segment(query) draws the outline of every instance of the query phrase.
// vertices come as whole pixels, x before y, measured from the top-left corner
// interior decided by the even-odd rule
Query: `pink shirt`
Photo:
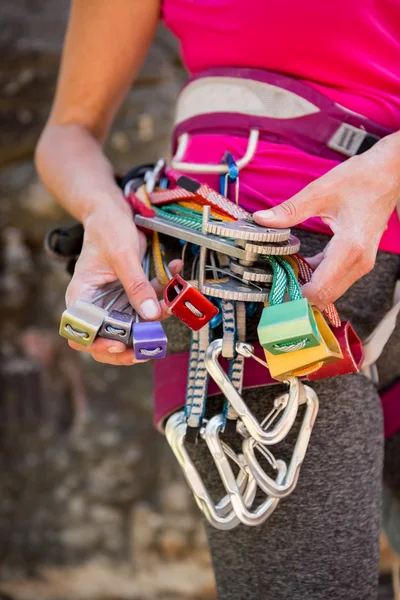
[[[195,73],[216,66],[242,66],[262,68],[295,76],[303,80],[342,105],[395,130],[400,129],[400,0],[333,0],[329,2],[318,0],[283,0],[274,2],[260,0],[163,0],[163,16],[166,24],[180,40],[183,58],[189,71]],[[337,162],[308,154],[293,147],[260,141],[255,159],[240,175],[241,204],[250,211],[273,206],[291,197],[306,185],[332,168]],[[197,136],[192,139],[184,159],[191,161],[219,162],[227,149],[236,157],[243,156],[247,144],[246,140],[229,136]],[[381,250],[400,254],[400,223],[394,212],[380,244]],[[304,228],[331,234],[330,229],[319,219],[313,218],[302,224]],[[206,181],[215,187],[218,183],[217,177],[195,177],[199,180]]]

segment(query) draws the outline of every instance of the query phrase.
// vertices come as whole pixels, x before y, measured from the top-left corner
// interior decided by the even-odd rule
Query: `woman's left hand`
[[[357,280],[370,271],[374,266],[379,243],[391,215],[400,199],[400,133],[395,133],[381,140],[367,152],[351,158],[335,167],[325,175],[310,184],[292,198],[270,210],[259,211],[254,214],[254,220],[262,226],[282,228],[296,226],[311,217],[319,216],[331,229],[334,235],[322,253],[312,258],[309,262],[316,268],[311,281],[303,287],[304,296],[321,310],[341,296]]]

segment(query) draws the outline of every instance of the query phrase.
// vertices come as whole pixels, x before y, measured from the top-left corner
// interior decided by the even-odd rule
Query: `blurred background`
[[[65,0],[1,0],[0,7],[0,462],[0,600],[206,600],[216,598],[208,550],[200,518],[166,441],[152,428],[152,377],[149,365],[120,368],[97,364],[87,356],[72,352],[57,332],[68,279],[63,265],[52,263],[41,250],[46,231],[70,219],[40,185],[32,161],[35,145],[49,111],[54,91],[69,2]],[[169,155],[169,142],[175,99],[186,77],[175,40],[161,26],[145,65],[116,120],[106,148],[117,171],[123,172],[132,166]],[[390,580],[381,586],[380,600],[392,598]],[[389,568],[390,558],[382,551],[383,571]]]
[[[46,230],[70,219],[40,185],[32,161],[35,145],[49,111],[55,84],[69,5],[67,0],[0,0],[0,222],[1,232],[0,393],[0,600],[103,600],[206,599],[215,597],[214,584],[202,525],[189,493],[164,439],[152,427],[151,367],[119,368],[102,365],[71,351],[57,332],[68,278],[63,265],[55,264],[41,251]],[[118,116],[106,148],[118,172],[167,154],[175,98],[186,76],[180,61],[176,42],[161,28],[138,80]]]

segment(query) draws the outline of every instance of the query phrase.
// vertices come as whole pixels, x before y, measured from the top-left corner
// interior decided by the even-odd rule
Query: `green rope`
[[[172,203],[164,206],[162,210],[169,213],[178,215],[186,218],[193,219],[193,221],[202,221],[202,212],[197,212],[192,209],[178,205],[177,203]]]
[[[282,267],[274,257],[270,256],[266,256],[266,260],[269,262],[272,267],[273,271],[273,281],[271,289],[269,296],[269,304],[272,306],[283,303],[286,291],[288,284],[288,275],[284,268]]]
[[[157,216],[167,220],[184,226],[198,231],[202,231],[202,222],[194,219],[183,216],[176,215],[162,209],[158,208],[154,206],[153,207]]]
[[[301,289],[293,269],[289,262],[285,260],[278,256],[274,257],[277,261],[286,272],[288,277],[288,291],[290,300],[297,300],[302,298]]]

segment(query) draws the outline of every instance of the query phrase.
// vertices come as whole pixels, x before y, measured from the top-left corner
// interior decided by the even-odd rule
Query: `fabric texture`
[[[228,66],[264,68],[298,78],[317,89],[346,108],[364,115],[394,130],[400,129],[400,6],[398,0],[360,0],[349,3],[345,0],[336,0],[330,3],[307,0],[301,3],[289,0],[285,3],[274,3],[261,0],[250,0],[244,8],[240,0],[163,0],[163,17],[166,24],[180,40],[183,58],[189,71],[194,74],[212,67]],[[336,165],[334,161],[310,155],[289,145],[260,142],[255,159],[241,174],[241,204],[251,212],[276,205],[289,198]],[[225,151],[230,150],[236,159],[244,156],[247,144],[246,140],[229,136],[196,135],[192,137],[184,159],[190,161],[220,162]],[[400,225],[397,215],[393,213],[379,249],[400,254]],[[330,234],[330,228],[319,219],[314,218],[306,221],[301,227]],[[216,177],[196,177],[214,187],[217,183]]]
[[[282,501],[270,519],[262,527],[252,528],[241,526],[231,532],[221,532],[207,526],[217,584],[219,600],[305,600],[376,600],[377,594],[380,520],[382,491],[381,486],[383,458],[383,431],[380,401],[375,385],[362,375],[358,374],[319,381],[311,384],[319,396],[320,408],[296,490],[290,497]],[[360,336],[366,338],[391,304],[395,283],[400,274],[400,256],[379,252],[374,270],[356,283],[337,303],[341,317],[350,320]],[[224,494],[212,459],[202,443],[189,449],[215,500]],[[381,357],[382,384],[400,375],[400,358],[399,327]],[[258,417],[265,416],[279,391],[279,386],[245,391],[244,398]],[[189,332],[173,318],[164,322],[173,352],[189,350]],[[325,235],[296,230],[295,234],[301,238],[303,255],[307,256],[320,252],[329,240]],[[289,460],[294,444],[295,431],[276,450],[276,457]],[[223,398],[217,397],[208,400],[207,409],[211,415],[222,408]],[[256,337],[256,325],[260,315],[255,315],[248,323],[249,339]]]

